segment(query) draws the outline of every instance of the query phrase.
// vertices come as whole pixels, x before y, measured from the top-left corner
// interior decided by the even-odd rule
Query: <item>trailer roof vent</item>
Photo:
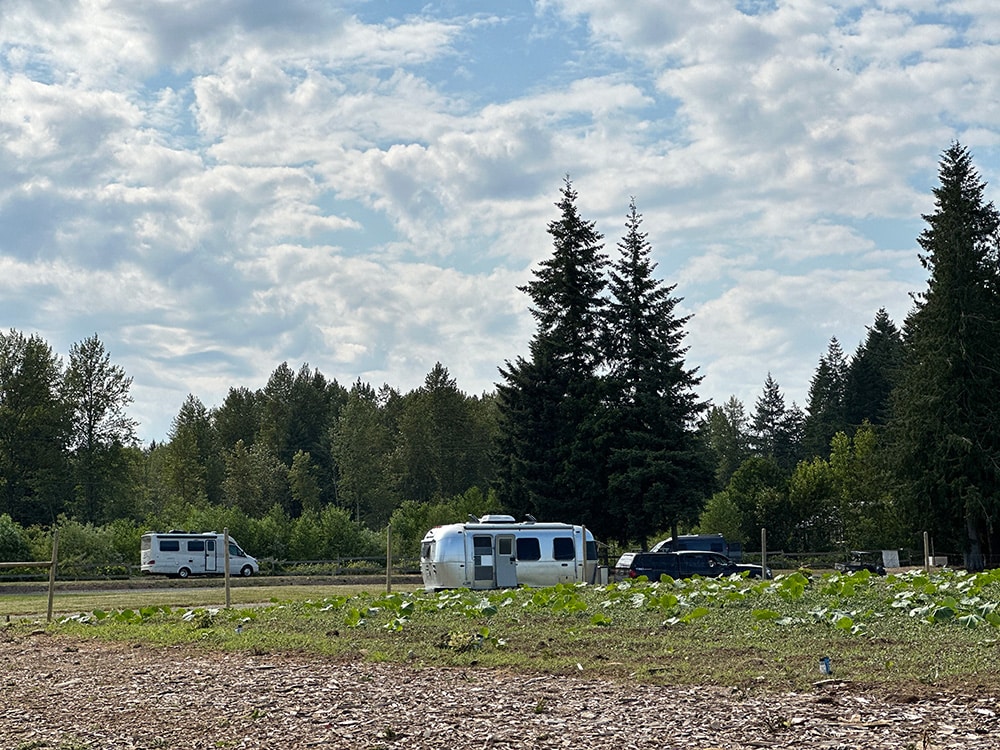
[[[514,523],[516,522],[514,517],[509,515],[494,514],[483,515],[479,520],[480,523]]]

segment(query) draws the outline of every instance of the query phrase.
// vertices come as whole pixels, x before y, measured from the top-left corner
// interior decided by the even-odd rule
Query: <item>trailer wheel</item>
[[[250,577],[253,573],[253,568],[249,565],[244,565],[240,571],[240,575],[244,577]]]
[[[179,578],[184,579],[188,578],[191,572],[187,567],[183,567],[179,569],[178,574],[177,574]]]

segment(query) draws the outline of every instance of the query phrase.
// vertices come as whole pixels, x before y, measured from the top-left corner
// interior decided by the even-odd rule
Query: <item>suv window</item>
[[[678,574],[677,556],[669,553],[642,553],[634,556],[629,569],[631,577],[646,576],[653,581],[658,581],[663,573],[675,578]]]
[[[680,556],[680,570],[682,575],[709,575],[709,564],[708,555],[700,553],[690,553]]]

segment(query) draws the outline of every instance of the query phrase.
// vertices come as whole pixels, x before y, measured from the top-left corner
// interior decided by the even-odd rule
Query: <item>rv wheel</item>
[[[253,570],[251,566],[247,565],[242,568],[240,572],[241,576],[245,577],[249,577],[253,575]]]
[[[178,578],[185,579],[189,577],[191,571],[185,567],[181,567],[178,572]]]

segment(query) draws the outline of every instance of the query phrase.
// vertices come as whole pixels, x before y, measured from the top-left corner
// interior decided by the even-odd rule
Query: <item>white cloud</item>
[[[1000,12],[985,0],[773,0],[677,0],[667,13],[659,0],[545,0],[530,19],[500,3],[454,18],[429,5],[392,19],[374,4],[240,0],[79,0],[5,0],[0,7],[0,306],[7,325],[42,333],[60,352],[96,331],[135,379],[136,410],[145,437],[161,439],[188,391],[212,405],[233,385],[261,386],[279,362],[308,362],[331,377],[415,387],[439,359],[470,392],[490,388],[504,359],[524,353],[533,328],[525,296],[515,289],[552,247],[546,231],[564,174],[572,176],[584,217],[596,220],[613,255],[630,196],[635,196],[663,275],[695,316],[689,326],[690,357],[705,375],[704,396],[723,400],[733,393],[752,403],[768,371],[800,403],[812,371],[832,334],[850,351],[883,305],[899,323],[923,277],[914,253],[920,213],[930,210],[939,152],[957,137],[972,147],[983,175],[1000,180],[999,48],[991,36]]]

